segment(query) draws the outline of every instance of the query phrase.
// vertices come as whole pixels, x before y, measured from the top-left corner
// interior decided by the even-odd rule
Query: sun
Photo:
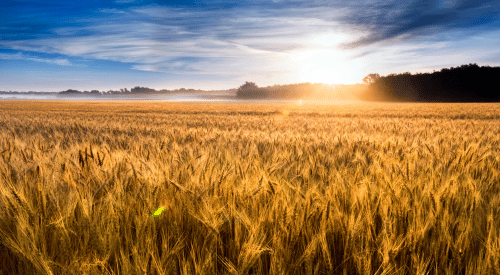
[[[346,84],[355,83],[358,79],[356,70],[358,66],[355,63],[348,60],[342,51],[329,49],[303,49],[292,54],[292,61],[296,77],[298,82],[322,83],[329,84]]]

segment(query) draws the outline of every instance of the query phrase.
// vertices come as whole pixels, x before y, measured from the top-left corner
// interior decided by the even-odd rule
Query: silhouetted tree
[[[68,90],[59,92],[59,94],[66,95],[73,95],[82,94],[82,92],[77,90],[69,89]]]
[[[239,87],[237,91],[237,97],[240,98],[264,98],[268,97],[268,94],[264,94],[264,91],[257,86],[254,82],[248,82],[247,80],[247,82]]]
[[[253,90],[257,90],[259,88],[254,82],[250,82],[246,81],[245,84],[242,85],[238,88],[241,90],[246,90],[248,91]]]
[[[137,86],[131,89],[131,93],[141,94],[154,93],[156,92],[156,90],[145,87],[141,87]]]
[[[377,81],[380,77],[381,76],[377,73],[373,74],[370,74],[363,78],[363,83],[367,84],[371,84]]]

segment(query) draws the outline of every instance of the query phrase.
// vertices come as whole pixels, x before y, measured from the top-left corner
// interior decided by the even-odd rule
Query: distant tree
[[[149,88],[145,87],[141,87],[137,86],[131,89],[131,93],[137,93],[135,94],[144,93],[155,93],[156,91],[156,90]]]
[[[363,78],[363,83],[367,84],[371,84],[376,82],[379,78],[380,80],[380,75],[377,73],[373,74],[370,74]]]
[[[245,84],[242,85],[238,88],[241,90],[249,90],[247,91],[253,90],[257,90],[259,88],[254,82],[250,82],[246,81]]]
[[[90,94],[94,95],[98,95],[101,93],[97,90],[93,90],[89,92],[91,93]]]
[[[237,93],[237,97],[240,98],[265,98],[269,95],[265,93],[264,93],[263,89],[260,89],[254,82],[250,82],[246,81],[245,84],[242,85],[238,88]]]
[[[75,94],[79,94],[83,93],[77,90],[69,89],[68,90],[60,92],[59,94],[69,94],[67,95]]]

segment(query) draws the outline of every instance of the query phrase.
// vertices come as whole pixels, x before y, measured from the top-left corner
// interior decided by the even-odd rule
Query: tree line
[[[341,84],[337,85],[333,85],[314,83],[305,83],[281,85],[276,85],[265,87],[259,87],[253,82],[247,82],[238,88],[236,96],[241,99],[312,99],[335,100],[355,100],[359,99],[366,89],[366,84],[355,84],[347,85]]]
[[[150,88],[137,86],[129,90],[125,88],[118,90],[98,91],[100,90],[82,91],[71,89],[59,92],[58,94],[63,95],[96,95],[94,96],[103,95],[159,95],[175,93],[192,93],[207,92],[202,90],[188,89],[183,88],[174,90],[166,90],[168,89],[157,90]]]
[[[500,67],[496,67],[484,66],[480,67],[475,63],[458,67],[444,68],[440,71],[435,71],[432,73],[420,73],[413,75],[408,72],[401,74],[393,74],[383,77],[377,74],[371,74],[365,77],[362,81],[368,86],[361,99],[372,101],[424,102],[500,102],[500,94],[496,86],[498,77],[500,76]]]
[[[348,85],[335,85],[304,83],[259,87],[253,82],[247,82],[236,89],[236,97],[240,99],[300,99],[338,100],[396,101],[401,102],[500,102],[500,94],[498,90],[490,87],[496,87],[496,82],[500,74],[500,67],[480,66],[475,63],[458,67],[444,68],[440,71],[435,71],[431,73],[424,73],[412,74],[408,72],[400,74],[392,74],[382,77],[378,73],[370,74],[363,79],[363,83]],[[126,88],[118,90],[101,91],[97,90],[81,91],[70,89],[57,93],[61,95],[89,95],[93,96],[108,95],[159,95],[185,93],[206,93],[207,91],[183,88],[174,90],[157,90],[145,87],[136,86],[130,90]],[[11,92],[0,91],[0,94],[10,94],[19,92]]]
[[[500,75],[500,67],[479,66],[475,63],[458,67],[444,68],[440,71],[435,71],[431,73],[424,73],[412,74],[408,72],[400,74],[392,74],[382,77],[377,73],[366,76],[361,84],[331,86],[323,84],[299,83],[301,84],[277,85],[259,88],[254,82],[247,82],[238,88],[237,97],[243,99],[294,99],[303,98],[344,100],[345,99],[354,99],[370,101],[421,102],[500,102],[500,91],[491,87],[496,87],[497,81]]]

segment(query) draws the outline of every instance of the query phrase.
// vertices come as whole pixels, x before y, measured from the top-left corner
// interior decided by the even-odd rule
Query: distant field
[[[494,274],[500,272],[500,104],[347,103],[343,104],[186,104],[158,102],[100,102],[0,101],[0,274]],[[165,210],[157,217],[151,216],[160,206]]]

